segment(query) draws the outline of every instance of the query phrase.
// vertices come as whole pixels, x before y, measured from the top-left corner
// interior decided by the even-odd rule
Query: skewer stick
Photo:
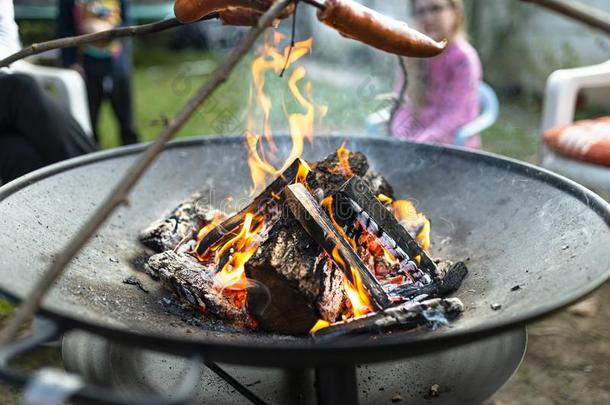
[[[526,2],[534,3],[569,17],[610,34],[610,13],[597,9],[573,0],[520,0]]]
[[[257,26],[253,27],[246,36],[223,63],[213,73],[210,79],[200,87],[196,93],[186,104],[163,130],[152,144],[148,146],[107,197],[99,206],[88,220],[70,240],[64,250],[59,253],[55,261],[36,283],[25,299],[7,322],[5,327],[0,333],[0,345],[5,345],[14,339],[19,329],[20,325],[31,318],[39,308],[42,300],[55,281],[59,278],[68,264],[107,219],[117,207],[128,202],[128,194],[156,158],[163,150],[166,144],[188,120],[201,105],[206,102],[218,87],[226,81],[231,73],[254,44],[258,38],[273,22],[294,0],[278,0],[261,17]]]
[[[34,44],[24,48],[19,51],[0,60],[0,67],[5,67],[16,61],[51,50],[78,46],[103,40],[109,40],[122,37],[145,35],[162,31],[178,27],[182,25],[187,25],[180,22],[175,18],[171,18],[151,23],[124,27],[120,27],[104,31],[76,36],[62,38]],[[324,0],[299,0],[323,11],[326,6]],[[219,19],[219,13],[215,12],[201,18],[199,21],[215,19]]]
[[[33,44],[1,60],[0,61],[0,67],[5,67],[18,60],[54,49],[68,48],[103,40],[109,40],[122,37],[145,35],[171,29],[183,25],[175,18],[171,18],[152,23],[140,25],[121,27],[89,34],[62,38]],[[218,13],[213,13],[204,17],[198,21],[214,19],[218,18]]]

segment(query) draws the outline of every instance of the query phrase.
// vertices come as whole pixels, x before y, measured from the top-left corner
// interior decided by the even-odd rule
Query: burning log
[[[336,323],[312,333],[313,338],[334,339],[351,335],[378,333],[386,331],[392,328],[411,329],[426,325],[433,328],[444,325],[458,317],[463,311],[463,303],[457,298],[450,298],[446,299],[437,298],[424,301],[406,303],[386,310],[350,320]]]
[[[245,265],[245,270],[247,278],[263,285],[273,294],[269,295],[248,293],[248,310],[257,322],[260,329],[278,333],[299,334],[306,334],[320,318],[329,322],[336,322],[344,311],[346,298],[342,287],[343,275],[322,252],[321,248],[305,231],[291,213],[285,211],[282,216],[270,230],[266,241],[261,244],[257,251]]]
[[[266,241],[262,243],[255,253],[245,265],[245,272],[248,279],[257,281],[270,291],[269,296],[258,294],[248,294],[248,308],[261,329],[278,333],[297,334],[306,334],[320,317],[314,304],[321,290],[320,278],[316,269],[319,264],[320,249],[291,215],[283,214],[270,230]]]
[[[202,255],[216,242],[233,231],[243,223],[247,213],[269,216],[271,206],[276,202],[277,196],[281,193],[285,186],[293,182],[298,174],[300,167],[308,168],[307,164],[302,160],[298,158],[260,194],[247,206],[235,215],[230,217],[205,235],[200,242],[197,248],[197,254]]]
[[[157,273],[163,285],[187,303],[194,309],[202,313],[209,313],[238,325],[244,325],[248,323],[248,315],[245,309],[245,293],[238,292],[234,294],[228,294],[217,285],[214,280],[215,268],[203,265],[190,255],[183,253],[177,253],[171,250],[151,256],[148,262],[148,266],[152,271]]]
[[[220,212],[211,208],[208,202],[201,193],[195,193],[189,198],[181,203],[163,218],[158,220],[139,233],[139,239],[141,243],[158,253],[168,250],[174,249],[182,240],[194,238],[198,230],[212,221],[215,215],[220,214]]]
[[[440,271],[442,278],[439,278],[431,283],[424,286],[402,285],[396,286],[391,288],[388,293],[392,295],[397,295],[406,299],[412,299],[418,297],[428,298],[437,297],[443,297],[457,290],[468,273],[467,268],[463,262],[452,263],[450,262],[443,262],[437,267],[448,269],[445,271]]]
[[[393,214],[384,206],[380,202],[363,179],[354,176],[340,187],[339,193],[351,207],[356,218],[369,230],[375,235],[385,248],[389,250],[400,260],[418,261],[418,267],[431,277],[438,279],[439,275],[436,265],[428,255],[402,225],[400,225]],[[350,212],[343,207],[342,210],[349,216]]]
[[[344,262],[344,267],[337,263],[344,271],[347,278],[355,284],[354,277],[359,277],[377,309],[384,309],[390,306],[391,302],[386,293],[375,277],[368,269],[346,239],[342,237],[321,207],[302,184],[293,184],[285,188],[284,193],[288,207],[308,234],[335,260],[339,260],[334,255],[335,248]],[[357,272],[357,276],[350,273]]]

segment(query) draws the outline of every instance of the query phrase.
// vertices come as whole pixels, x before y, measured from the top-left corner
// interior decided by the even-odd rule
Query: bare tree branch
[[[394,101],[390,111],[389,120],[387,124],[388,134],[390,136],[392,136],[392,124],[394,120],[396,114],[403,103],[405,99],[405,95],[408,87],[408,73],[404,57],[398,55],[398,61],[399,65],[403,79],[401,86],[395,100]]]
[[[0,335],[0,345],[7,344],[15,338],[20,325],[32,317],[37,311],[44,296],[74,257],[117,207],[128,202],[128,194],[141,177],[162,151],[167,143],[193,114],[213,93],[220,85],[224,83],[240,61],[248,52],[257,39],[281,12],[295,0],[278,0],[263,15],[260,19],[257,26],[252,28],[247,35],[232,52],[224,63],[219,66],[213,73],[210,79],[198,89],[196,93],[178,113],[166,128],[161,132],[153,143],[143,152],[109,195],[99,206],[87,221],[71,239],[63,251],[58,254],[56,260],[36,283],[23,302],[17,309],[7,323]]]
[[[571,18],[575,19],[590,26],[601,30],[610,35],[610,13],[605,12],[586,5],[573,0],[521,0],[521,1],[534,3],[552,10]]]
[[[62,38],[40,43],[36,43],[24,48],[17,52],[1,60],[0,61],[0,67],[5,67],[16,61],[32,55],[39,54],[48,50],[73,47],[102,40],[109,40],[120,37],[144,35],[154,33],[184,25],[175,18],[171,18],[152,23],[134,26],[120,27],[100,32],[76,36]],[[213,13],[204,17],[199,21],[218,18],[218,13]]]

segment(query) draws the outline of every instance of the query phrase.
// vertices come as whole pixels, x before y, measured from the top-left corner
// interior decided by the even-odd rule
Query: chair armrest
[[[462,147],[469,138],[478,134],[493,125],[497,120],[499,113],[499,101],[493,89],[487,84],[483,82],[480,82],[479,89],[479,95],[481,110],[481,114],[472,121],[458,129],[456,132],[454,140],[454,144]]]
[[[557,70],[550,75],[546,83],[541,130],[541,135],[551,128],[569,124],[573,121],[577,94],[580,89],[598,87],[610,87],[610,60],[600,64],[581,68]]]
[[[14,63],[11,67],[12,71],[16,73],[21,73],[30,75],[44,87],[52,86],[57,89],[60,101],[67,107],[71,114],[80,125],[86,134],[92,136],[92,130],[90,120],[86,88],[84,81],[78,72],[68,69],[56,68],[36,65],[22,61]]]
[[[393,92],[377,94],[373,100],[383,102],[384,107],[368,115],[365,120],[366,135],[375,136],[387,135],[387,125],[390,119],[392,107],[397,101],[397,95]]]

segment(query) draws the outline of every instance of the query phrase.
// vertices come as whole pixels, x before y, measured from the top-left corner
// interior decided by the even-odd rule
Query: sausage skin
[[[339,31],[342,35],[388,52],[407,57],[429,57],[436,56],[445,49],[447,43],[445,40],[438,42],[411,28],[405,23],[391,18],[351,0],[326,0],[326,6],[324,10],[318,11],[318,19],[323,23]]]

